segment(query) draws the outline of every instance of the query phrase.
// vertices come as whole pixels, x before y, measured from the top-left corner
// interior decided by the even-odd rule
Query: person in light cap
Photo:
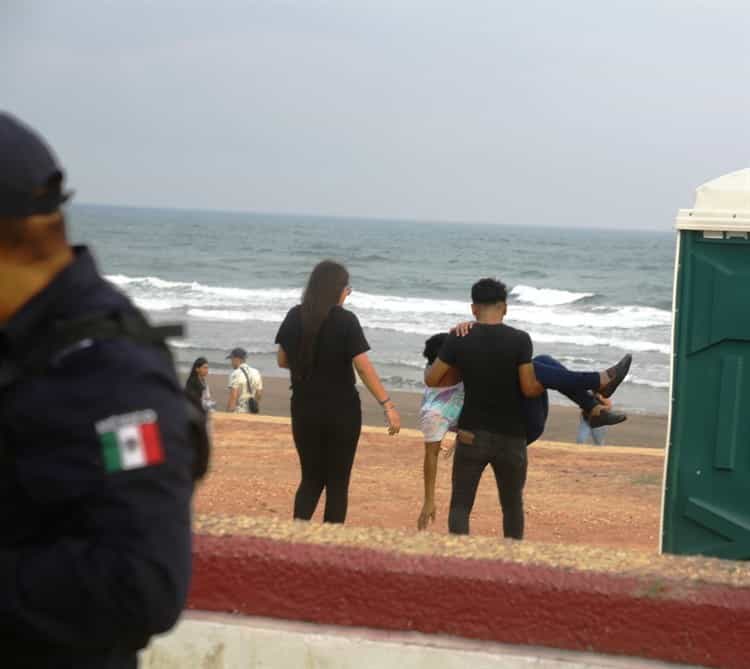
[[[226,356],[232,367],[232,371],[229,376],[228,387],[230,392],[228,398],[227,411],[238,413],[260,413],[260,402],[263,391],[262,377],[259,371],[249,366],[246,361],[247,357],[247,351],[240,347],[236,347]]]
[[[197,461],[186,402],[163,340],[176,332],[171,328],[152,328],[126,297],[101,277],[89,249],[68,244],[62,205],[71,195],[64,187],[64,174],[52,152],[38,134],[10,114],[0,112],[0,529],[0,643],[3,669],[33,667],[37,669],[136,669],[138,650],[146,646],[151,636],[171,629],[185,604],[191,569],[190,506]]]

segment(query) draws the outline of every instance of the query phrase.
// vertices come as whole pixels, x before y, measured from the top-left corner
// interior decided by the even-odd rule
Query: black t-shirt
[[[355,380],[352,359],[370,348],[358,319],[353,313],[339,306],[334,306],[319,330],[313,367],[305,380],[295,379],[302,333],[302,321],[301,306],[297,305],[289,311],[280,327],[275,340],[286,352],[292,374],[293,389],[295,396],[299,394],[330,401],[332,395],[338,398],[356,396]]]
[[[461,371],[465,388],[465,400],[458,427],[469,430],[484,430],[512,436],[525,436],[525,419],[522,410],[522,398],[518,374],[518,366],[532,361],[532,343],[528,333],[503,324],[494,325],[476,324],[465,338],[450,334],[441,349],[439,359]]]

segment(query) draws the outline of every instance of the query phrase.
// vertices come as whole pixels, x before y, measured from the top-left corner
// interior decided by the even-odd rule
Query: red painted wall
[[[660,581],[494,561],[408,555],[336,546],[274,541],[249,537],[198,536],[195,540],[193,582],[189,608],[339,625],[439,633],[499,642],[628,655],[732,669],[750,668],[750,589]]]

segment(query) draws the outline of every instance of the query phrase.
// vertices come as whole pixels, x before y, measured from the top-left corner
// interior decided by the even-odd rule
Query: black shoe
[[[606,426],[615,425],[624,422],[627,418],[626,414],[603,409],[597,414],[590,414],[585,418],[591,429]]]
[[[610,381],[599,390],[599,394],[606,398],[610,398],[628,374],[632,361],[632,354],[627,354],[613,367],[607,370]]]

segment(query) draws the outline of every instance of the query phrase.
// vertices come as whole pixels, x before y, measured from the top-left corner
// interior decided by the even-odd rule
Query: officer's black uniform
[[[54,355],[43,370],[18,372],[20,363],[60,324],[93,314],[138,314],[128,299],[100,277],[88,250],[75,248],[75,260],[0,328],[0,667],[120,669],[137,667],[136,652],[156,633],[170,629],[186,601],[191,563],[190,502],[193,489],[191,470],[193,459],[184,396],[169,358],[159,346],[140,344],[126,337],[81,341]],[[135,428],[150,417],[156,420],[157,429],[150,428],[151,455],[157,453],[156,464],[132,462],[122,470],[105,463],[106,429]]]
[[[124,338],[81,344],[56,357],[43,375],[22,378],[0,393],[0,635],[1,667],[14,654],[29,667],[119,668],[135,666],[135,650],[144,646],[151,634],[171,628],[185,602],[190,570],[190,513],[192,452],[189,446],[184,398],[168,358],[157,347],[138,345]],[[87,249],[78,247],[75,260],[0,330],[0,362],[9,365],[24,358],[55,324],[93,313],[133,312],[130,302],[101,278]],[[156,413],[165,463],[108,473],[102,458],[102,441],[95,424],[105,419],[147,409]]]

